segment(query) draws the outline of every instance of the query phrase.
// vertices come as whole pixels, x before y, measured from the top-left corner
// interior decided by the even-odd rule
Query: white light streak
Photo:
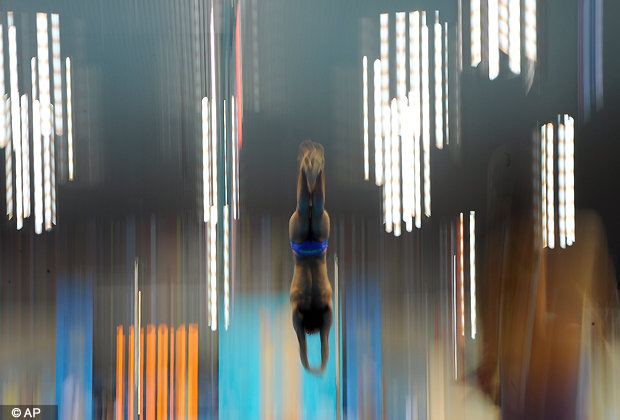
[[[381,43],[380,45],[381,63],[382,68],[381,73],[381,95],[382,134],[384,142],[384,148],[383,153],[389,153],[386,150],[390,141],[389,136],[390,126],[389,93],[389,45],[388,30],[389,18],[388,14],[380,14],[380,37]],[[385,173],[389,170],[388,162],[385,160]],[[384,213],[387,211],[384,207]],[[385,177],[387,181],[387,173]]]
[[[22,161],[22,178],[23,200],[23,217],[26,218],[30,216],[31,209],[30,196],[30,173],[29,128],[29,123],[28,98],[25,94],[21,96],[21,139]]]
[[[571,116],[565,115],[566,127],[566,151],[566,183],[567,195],[566,199],[567,215],[567,244],[570,246],[575,242],[575,222],[574,179],[574,120]]]
[[[470,16],[471,28],[471,66],[476,67],[480,63],[481,59],[481,9],[480,0],[470,0],[470,8],[471,12]]]
[[[74,180],[74,163],[73,140],[73,127],[72,96],[71,68],[70,58],[68,56],[66,59],[66,79],[67,101],[67,112],[68,152],[69,174],[69,179],[70,181]]]
[[[464,293],[464,218],[463,213],[460,213],[459,230],[459,257],[460,265],[459,269],[460,291],[461,329],[461,335],[464,336],[465,334],[465,316]]]
[[[237,123],[236,116],[235,99],[232,95],[231,102],[231,122],[232,140],[231,139],[232,158],[232,207],[231,211],[233,219],[234,220],[238,219],[236,215],[238,206],[238,192],[237,175],[238,167],[237,154],[238,150],[237,141]]]
[[[393,224],[392,212],[393,208],[392,201],[393,196],[392,193],[392,176],[393,172],[391,154],[391,147],[392,139],[390,126],[391,118],[391,110],[389,106],[385,109],[388,111],[384,115],[385,140],[384,147],[385,175],[384,190],[384,207],[386,232],[391,233]]]
[[[488,0],[488,28],[489,70],[489,79],[494,80],[499,74],[500,61],[499,50],[499,24],[498,17],[499,19],[498,0]]]
[[[363,109],[364,139],[363,137],[364,145],[364,179],[369,181],[369,161],[368,138],[368,128],[369,124],[368,119],[368,79],[367,58],[365,55],[363,58]]]
[[[399,118],[398,103],[396,99],[393,99],[391,104],[392,136],[391,149],[392,157],[392,216],[394,227],[394,235],[398,237],[401,233],[401,219],[400,212],[401,202],[400,179],[400,152],[398,128],[399,128]]]
[[[5,106],[4,113],[5,127],[4,131],[7,142],[5,146],[5,174],[6,196],[6,201],[7,215],[9,219],[12,219],[14,210],[13,194],[12,155],[12,146],[10,128],[10,108],[11,106],[9,97],[5,94],[4,97],[5,101],[4,102]]]
[[[44,164],[44,204],[45,228],[48,232],[52,227],[52,199],[50,142],[51,128],[50,99],[49,62],[48,36],[47,29],[47,13],[37,13],[37,44],[38,50],[37,55],[39,82],[40,114],[41,122],[41,133],[43,137],[44,149],[43,166]]]
[[[3,32],[3,27],[4,26],[0,25],[0,98],[5,99],[5,90],[4,57]],[[4,129],[6,126],[6,112],[0,112],[0,148],[5,147],[9,141],[8,132]]]
[[[396,48],[397,74],[397,100],[399,107],[403,105],[403,101],[405,101],[407,96],[406,81],[407,77],[406,68],[406,13],[402,12],[398,12],[396,15]],[[402,135],[401,131],[397,132]]]
[[[549,248],[553,249],[555,245],[554,218],[554,179],[553,170],[554,166],[553,161],[553,144],[554,140],[553,129],[553,125],[549,123],[545,126],[547,127],[546,140],[546,150],[547,160],[546,164],[547,174],[546,180],[547,188],[547,192],[546,196],[547,202],[547,224],[548,234],[547,243]]]
[[[499,47],[501,51],[508,55],[509,53],[509,43],[508,38],[509,28],[508,24],[509,20],[508,7],[508,0],[499,0],[499,8],[498,6],[499,18],[498,26],[499,32]]]
[[[412,120],[413,158],[413,200],[412,207],[416,227],[421,229],[421,158],[419,145],[421,136],[421,130],[420,77],[420,13],[417,11],[409,14],[410,24],[409,28],[410,50],[410,82],[409,105],[411,109]]]
[[[541,183],[542,187],[541,190],[542,198],[541,196],[542,228],[542,233],[543,247],[548,247],[547,232],[547,174],[546,163],[547,159],[546,146],[547,143],[546,138],[546,125],[541,126]]]
[[[537,25],[536,18],[537,20],[536,0],[525,0],[525,54],[528,59],[532,61],[537,61]]]
[[[422,120],[423,132],[422,136],[424,156],[424,196],[425,216],[431,217],[431,191],[430,168],[430,103],[429,80],[428,27],[426,24],[426,13],[422,12],[421,40],[422,62],[422,88],[423,116]]]
[[[444,66],[445,100],[445,134],[446,144],[449,144],[449,89],[449,70],[448,51],[449,53],[448,44],[449,37],[448,28],[448,24],[449,23],[445,22],[444,43]]]
[[[33,101],[37,99],[38,98],[37,87],[37,76],[36,65],[37,67],[36,57],[32,57],[31,60],[31,81],[32,99]]]
[[[521,73],[521,40],[520,29],[521,25],[520,10],[520,0],[509,0],[509,67],[512,72],[517,75]]]
[[[373,98],[374,104],[374,116],[375,122],[374,127],[375,143],[374,141],[375,157],[375,182],[379,187],[383,182],[382,147],[382,136],[381,93],[381,61],[377,59],[374,62],[374,94]]]
[[[471,320],[471,338],[475,339],[476,334],[477,330],[476,325],[476,319],[477,315],[476,310],[476,275],[475,252],[475,212],[470,210],[470,278]]]
[[[227,331],[229,324],[229,279],[230,275],[229,260],[229,244],[230,240],[229,223],[229,207],[227,204],[224,208],[224,310],[225,328]]]
[[[209,221],[210,209],[210,166],[209,145],[209,135],[210,137],[209,128],[209,102],[208,98],[204,97],[201,102],[202,120],[202,148],[203,156],[202,154],[203,166],[203,220],[205,223]]]
[[[210,115],[210,123],[212,137],[211,146],[211,155],[212,163],[211,167],[213,176],[212,177],[212,204],[217,210],[218,206],[218,190],[217,186],[218,182],[217,165],[217,145],[218,141],[217,132],[217,109],[216,90],[217,90],[215,77],[216,73],[215,64],[215,45],[214,22],[214,17],[213,6],[212,4],[210,25],[211,59],[211,86],[212,96],[211,101],[212,107]]]
[[[60,136],[63,135],[62,95],[61,78],[61,64],[60,41],[59,14],[51,14],[52,36],[53,66],[54,101],[54,107],[55,117],[54,126],[56,134]]]
[[[463,68],[463,47],[462,36],[463,32],[462,13],[462,0],[458,0],[458,28],[457,32],[458,44],[458,73],[462,72]]]
[[[408,232],[412,232],[415,200],[414,187],[414,171],[413,136],[411,110],[411,106],[404,106],[401,113],[402,135],[401,139],[402,143],[402,163],[403,207],[403,218]]]
[[[558,191],[559,205],[558,209],[559,223],[559,242],[562,249],[566,248],[566,192],[565,153],[565,127],[563,123],[558,123]],[[560,121],[562,121],[560,116]]]
[[[217,216],[217,206],[211,206],[211,214],[209,219],[210,231],[210,274],[211,272],[210,281],[210,295],[211,299],[210,303],[211,313],[211,328],[214,332],[217,328],[217,279],[216,240],[217,230],[216,232]]]
[[[41,136],[40,115],[40,104],[38,100],[33,100],[33,154],[34,176],[34,203],[35,233],[41,235],[43,226],[43,177],[42,170],[43,162]]]
[[[20,100],[18,88],[18,68],[17,59],[16,30],[15,26],[10,26],[8,31],[9,43],[10,88],[11,106],[11,119],[12,141],[15,158],[15,179],[16,201],[17,230],[23,228],[23,201],[22,164],[20,106]]]
[[[442,87],[443,83],[442,60],[442,26],[439,22],[439,12],[435,11],[434,38],[434,64],[435,70],[434,74],[435,88],[435,134],[436,146],[439,150],[443,148],[443,91]]]
[[[56,164],[55,155],[55,121],[53,118],[51,121],[52,123],[50,141],[50,149],[51,155],[50,159],[51,167],[51,188],[52,222],[55,226],[56,222],[56,183],[55,162]],[[55,106],[51,105],[50,115],[54,115],[53,111]]]

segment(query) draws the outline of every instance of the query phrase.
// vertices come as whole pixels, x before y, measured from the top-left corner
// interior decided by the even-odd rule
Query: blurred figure
[[[505,147],[495,153],[489,165],[489,233],[486,243],[485,289],[480,308],[483,331],[483,361],[478,373],[479,384],[501,408],[502,419],[596,419],[609,418],[610,413],[617,413],[617,388],[604,386],[606,396],[594,392],[604,383],[609,383],[604,374],[597,374],[593,367],[604,362],[610,370],[614,366],[611,350],[605,360],[598,357],[594,350],[608,348],[616,328],[614,321],[618,312],[618,297],[608,251],[604,226],[599,216],[594,211],[578,211],[576,217],[576,242],[565,249],[543,247],[536,215],[532,178],[525,176],[531,167],[527,151]]]
[[[300,358],[304,368],[315,374],[322,373],[326,366],[329,354],[328,338],[333,318],[332,303],[332,289],[328,278],[326,262],[326,252],[330,230],[330,218],[324,209],[325,193],[324,164],[324,149],[320,144],[307,140],[300,145],[299,154],[300,165],[297,189],[297,207],[289,222],[289,238],[294,257],[294,272],[290,292],[293,324],[300,345]],[[321,367],[317,369],[310,368],[308,363],[306,334],[319,333],[321,342]]]

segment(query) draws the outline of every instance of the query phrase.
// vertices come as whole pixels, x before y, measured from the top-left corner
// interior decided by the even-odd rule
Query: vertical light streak
[[[37,99],[38,98],[37,85],[37,73],[36,69],[37,65],[36,57],[32,57],[31,60],[31,83],[32,99],[33,101]]]
[[[392,216],[394,228],[394,235],[398,237],[401,233],[401,217],[400,212],[401,202],[400,179],[400,153],[398,127],[399,127],[399,118],[398,103],[396,99],[393,99],[391,105],[392,139],[391,144],[392,148],[391,152],[392,168]]]
[[[259,62],[258,39],[258,21],[257,0],[252,0],[252,50],[253,58],[252,62],[253,66],[253,85],[254,107],[254,112],[259,112],[260,109],[259,104]]]
[[[363,58],[363,112],[364,136],[363,140],[364,144],[364,179],[369,181],[369,161],[368,138],[368,128],[369,124],[368,119],[368,79],[367,58],[365,55]]]
[[[464,218],[463,213],[460,213],[459,230],[459,260],[460,264],[459,269],[460,291],[460,299],[461,331],[461,335],[464,336],[465,334],[465,316],[464,293]]]
[[[23,217],[26,218],[30,216],[31,210],[30,193],[31,189],[30,184],[30,171],[29,130],[29,121],[28,98],[25,94],[21,96],[21,143],[22,157],[23,207]]]
[[[407,76],[406,69],[406,12],[398,12],[396,15],[396,48],[397,74],[397,99],[399,107],[406,106],[402,104],[406,99],[407,94],[406,83]],[[402,135],[401,131],[397,132]]]
[[[183,324],[177,329],[176,336],[176,382],[175,393],[177,402],[176,407],[177,410],[176,415],[176,420],[186,420],[186,408],[187,394],[186,396],[187,384],[186,378],[187,372],[187,335],[185,325]]]
[[[145,354],[144,347],[144,328],[141,327],[140,330],[139,358],[138,377],[138,414],[139,418],[142,418],[143,408],[144,400],[143,402],[144,388],[144,380],[143,382],[144,374],[144,370],[143,355]],[[141,309],[141,292],[139,292],[139,302],[140,304],[139,309]]]
[[[146,407],[145,420],[156,420],[156,337],[156,333],[155,326],[152,324],[147,325],[146,338]]]
[[[421,157],[419,148],[421,135],[421,131],[420,76],[420,13],[416,11],[409,14],[410,22],[409,32],[410,46],[410,89],[409,104],[411,109],[412,117],[413,159],[413,200],[412,207],[415,220],[415,227],[421,228]]]
[[[567,195],[566,199],[567,226],[567,244],[570,246],[575,242],[575,213],[574,190],[575,185],[574,182],[574,119],[567,115],[565,115],[566,127],[566,151],[566,184]]]
[[[127,371],[128,375],[127,386],[127,420],[134,420],[134,389],[133,385],[135,380],[134,374],[135,364],[135,329],[132,324],[128,329],[128,356]]]
[[[489,79],[494,80],[499,74],[500,61],[499,50],[499,24],[498,20],[499,16],[498,4],[498,0],[488,0],[488,41],[489,73]]]
[[[448,24],[449,23],[445,22],[444,41],[444,72],[445,94],[445,136],[446,144],[450,145],[449,144],[449,122],[450,124],[449,115],[449,70],[448,51],[449,53],[448,44],[449,37],[448,28]]]
[[[381,98],[381,61],[378,59],[374,61],[374,93],[373,97],[374,105],[374,118],[375,120],[374,127],[375,143],[374,141],[375,159],[375,182],[378,186],[383,183],[382,146],[382,131]]]
[[[41,133],[43,137],[44,147],[44,156],[43,160],[44,170],[44,191],[45,229],[49,231],[52,227],[52,199],[50,142],[51,128],[50,101],[49,60],[48,38],[47,27],[47,13],[37,13],[37,46],[38,50],[37,55],[39,82],[40,114],[41,124]]]
[[[463,43],[462,39],[463,37],[462,8],[462,0],[458,0],[458,28],[457,33],[458,43],[457,48],[458,46],[458,73],[462,72],[463,68]]]
[[[34,205],[35,227],[35,234],[42,234],[43,222],[43,177],[42,170],[43,162],[41,136],[40,117],[40,104],[38,100],[33,100],[33,153],[34,175]]]
[[[168,371],[167,367],[168,363],[168,327],[164,324],[160,324],[158,328],[157,341],[157,420],[163,420],[167,418],[168,386]]]
[[[381,103],[382,129],[381,133],[383,138],[384,155],[390,141],[389,137],[390,125],[389,96],[389,45],[388,30],[389,18],[388,14],[380,14],[380,31],[381,79]],[[387,173],[389,170],[388,162],[384,161],[384,166],[385,175],[386,181],[388,177]],[[384,220],[387,216],[387,212],[386,207],[384,207]]]
[[[4,56],[3,33],[3,27],[4,26],[0,25],[0,99],[4,100],[5,96],[5,85],[4,62]],[[3,129],[6,127],[6,112],[0,112],[0,148],[5,147],[9,141],[8,134],[7,130]]]
[[[195,99],[197,104],[201,97],[202,86],[201,88],[201,73],[200,69],[201,65],[200,58],[200,40],[201,42],[200,33],[200,20],[201,16],[199,6],[199,0],[193,0],[193,36],[194,70],[194,81]]]
[[[383,191],[384,191],[384,208],[386,232],[391,233],[393,224],[392,209],[393,211],[392,200],[393,197],[392,192],[392,184],[393,186],[392,177],[393,172],[392,153],[392,139],[390,123],[392,115],[390,107],[388,106],[384,115],[384,124],[385,136],[384,151],[385,173],[385,179]]]
[[[11,124],[13,151],[15,155],[15,180],[17,228],[19,231],[23,226],[23,199],[22,168],[21,133],[20,106],[20,100],[18,88],[18,68],[17,59],[16,30],[15,26],[10,26],[8,31],[9,43],[10,88],[11,106]]]
[[[61,66],[60,40],[59,19],[59,14],[51,14],[52,36],[53,71],[54,97],[54,113],[55,115],[54,126],[56,134],[60,136],[63,135],[62,97],[61,76],[62,71]]]
[[[434,74],[435,88],[435,134],[436,146],[439,150],[443,148],[443,91],[442,87],[443,83],[442,60],[442,30],[442,26],[439,22],[439,12],[435,11],[434,38],[434,66],[435,70]]]
[[[536,0],[525,0],[525,54],[528,59],[532,61],[537,61],[537,19]]]
[[[69,179],[70,181],[74,180],[74,164],[73,141],[73,127],[72,94],[71,71],[71,65],[69,56],[66,59],[66,79],[67,101],[67,130],[68,152],[69,174]]]
[[[509,27],[508,0],[499,0],[499,5],[498,9],[499,17],[498,27],[499,33],[499,47],[505,54],[509,55],[509,40],[508,36],[509,32]]]
[[[232,214],[233,220],[237,220],[238,198],[238,186],[237,182],[238,166],[237,155],[238,151],[237,140],[237,126],[235,98],[236,97],[232,96],[231,101],[231,124],[232,138],[231,142],[232,146],[231,148],[232,162],[232,208],[231,212]]]
[[[217,131],[217,112],[216,88],[215,48],[214,17],[213,5],[212,4],[210,23],[211,62],[211,86],[212,96],[211,101],[212,107],[210,115],[210,125],[212,137],[211,146],[212,144],[211,155],[212,163],[211,167],[213,176],[212,177],[212,204],[217,210],[218,204],[218,191],[217,184],[218,180],[217,171],[217,146],[218,142]]]
[[[565,165],[566,161],[565,148],[565,125],[562,123],[563,119],[559,115],[558,134],[558,191],[559,205],[558,209],[559,223],[559,242],[562,249],[566,248],[566,182]]]
[[[226,112],[227,114],[226,99],[223,102],[223,134],[222,132],[223,140],[223,150],[224,156],[223,160],[224,172],[224,189],[223,196],[224,194],[223,201],[224,205],[229,204],[228,191],[228,168],[227,151],[228,147],[227,140],[227,117]]]
[[[230,241],[229,234],[230,236],[229,221],[229,210],[230,206],[226,205],[224,207],[224,257],[223,255],[224,263],[224,316],[225,330],[227,330],[229,325],[229,280],[230,276],[229,255],[229,245]]]
[[[211,300],[211,328],[214,332],[217,328],[217,272],[216,249],[216,237],[217,207],[213,206],[211,208],[211,215],[209,220],[210,228],[210,261],[211,283],[210,287],[211,293],[210,292]]]
[[[140,309],[140,292],[138,286],[138,260],[136,257],[134,264],[134,325],[131,327],[135,333],[133,339],[133,354],[130,352],[134,361],[133,366],[133,381],[128,381],[128,387],[132,389],[132,393],[138,397],[135,401],[138,402],[140,397],[139,393],[140,373],[139,367],[140,363],[140,317],[141,313]],[[130,413],[133,419],[134,410],[132,409]],[[134,404],[134,399],[131,397],[131,404]],[[139,404],[137,404],[137,410],[139,415]],[[135,418],[139,420],[139,417]]]
[[[430,168],[430,102],[429,79],[428,27],[426,23],[426,13],[422,12],[421,38],[422,64],[422,88],[423,116],[422,120],[423,134],[422,139],[423,143],[424,161],[424,196],[425,216],[431,217],[431,191]]]
[[[547,123],[546,144],[546,150],[547,160],[546,164],[547,174],[546,180],[547,188],[547,192],[546,196],[547,202],[547,214],[548,244],[549,248],[553,249],[555,244],[554,217],[554,178],[553,171],[554,167],[553,158],[553,141],[554,143],[553,127],[552,123]]]
[[[176,359],[175,358],[175,330],[172,326],[170,329],[170,351],[169,355],[170,365],[169,375],[170,381],[169,390],[169,406],[170,420],[174,420],[175,416],[175,394],[174,390],[175,384],[175,370],[174,368]]]
[[[123,399],[124,377],[124,362],[123,358],[124,354],[124,339],[123,326],[119,325],[117,328],[116,365],[116,413],[115,420],[123,420]]]
[[[209,144],[209,102],[208,98],[204,97],[201,102],[202,114],[202,148],[203,154],[202,158],[203,162],[203,220],[205,223],[209,221],[210,205],[210,167]]]
[[[402,136],[401,135],[402,151],[402,187],[403,219],[405,222],[407,232],[411,232],[413,227],[414,206],[415,201],[414,186],[414,171],[413,136],[411,110],[411,106],[404,106],[401,112]]]
[[[458,378],[458,360],[457,353],[458,349],[457,342],[457,262],[456,260],[457,256],[453,254],[452,275],[452,286],[453,290],[452,297],[452,311],[453,315],[452,320],[453,324],[454,362],[454,366],[455,380],[459,379]]]
[[[55,226],[56,222],[56,175],[55,168],[56,170],[55,162],[56,164],[55,155],[55,121],[53,118],[51,121],[52,123],[50,141],[50,146],[51,180],[51,202],[52,222]],[[51,111],[53,111],[55,107],[51,104]],[[53,115],[52,112],[49,114]]]
[[[480,63],[481,59],[481,7],[480,0],[470,0],[471,44],[471,66],[476,67]]]
[[[13,196],[12,153],[12,146],[10,130],[10,117],[9,119],[11,103],[10,105],[10,99],[5,93],[4,98],[4,105],[5,125],[4,129],[6,142],[5,149],[5,174],[6,196],[7,215],[10,221],[13,216]]]
[[[188,406],[187,410],[188,414],[188,420],[197,420],[198,404],[197,405],[198,395],[198,328],[198,324],[189,324],[188,335],[188,362],[187,383],[188,395],[187,402]]]
[[[509,0],[509,67],[512,72],[517,75],[521,73],[521,35],[520,0]]]
[[[541,219],[542,223],[542,237],[543,247],[548,247],[547,234],[547,177],[546,162],[547,158],[546,149],[546,125],[541,126],[541,196],[541,211],[542,215]]]
[[[470,211],[470,278],[471,320],[471,338],[475,339],[477,329],[476,326],[476,276],[475,253],[475,211]]]

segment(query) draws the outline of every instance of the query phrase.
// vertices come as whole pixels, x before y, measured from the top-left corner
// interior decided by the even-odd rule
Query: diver
[[[333,319],[332,300],[332,290],[327,273],[326,252],[330,230],[330,219],[328,213],[324,210],[325,192],[324,165],[324,150],[322,145],[306,140],[300,145],[298,157],[300,164],[297,188],[297,207],[289,222],[289,238],[294,257],[294,272],[290,292],[293,324],[300,347],[300,357],[303,367],[315,375],[323,372],[327,363],[329,352],[328,338]],[[320,334],[321,348],[321,368],[310,368],[308,361],[306,334]]]

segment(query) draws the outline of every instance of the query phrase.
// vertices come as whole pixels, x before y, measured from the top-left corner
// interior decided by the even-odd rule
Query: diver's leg
[[[308,178],[307,174],[310,172],[311,162],[310,157],[313,150],[308,150],[300,159],[300,165],[297,186],[297,205],[295,213],[291,217],[289,223],[289,240],[297,243],[301,243],[307,239],[309,235],[311,210],[310,201],[312,196],[308,186]],[[300,154],[302,148],[300,145]]]
[[[325,183],[324,160],[324,151],[322,146],[318,143],[314,143],[316,150],[314,158],[312,172],[317,175],[312,193],[312,203],[311,232],[313,239],[319,242],[323,242],[329,238],[330,228],[330,220],[328,214],[324,209],[325,199]]]

